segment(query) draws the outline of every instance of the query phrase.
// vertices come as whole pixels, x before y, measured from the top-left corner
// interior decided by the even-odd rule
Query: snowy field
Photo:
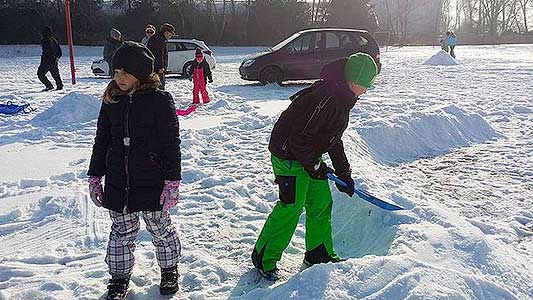
[[[267,147],[270,132],[280,112],[289,105],[287,98],[310,82],[265,86],[240,80],[237,69],[243,57],[261,48],[213,48],[218,64],[213,74],[215,83],[209,86],[213,102],[180,119],[183,161],[182,201],[170,212],[179,230],[183,249],[180,263],[181,291],[171,299],[275,299],[421,299],[533,299],[533,120],[533,45],[457,47],[457,65],[431,64],[439,49],[431,47],[382,48],[383,69],[376,82],[376,89],[363,96],[352,111],[350,126],[343,137],[357,186],[407,208],[402,212],[389,213],[338,192],[332,184],[334,198],[333,221],[334,243],[339,255],[349,259],[343,263],[319,265],[303,270],[304,236],[303,218],[280,264],[283,279],[273,284],[260,279],[249,259],[256,237],[277,198]],[[0,300],[104,299],[108,277],[104,257],[110,223],[107,211],[93,206],[87,194],[87,173],[100,99],[107,80],[93,77],[89,64],[100,56],[101,48],[76,47],[78,85],[65,84],[65,91],[44,93],[35,75],[39,61],[39,48],[31,46],[0,46],[0,102],[30,103],[35,112],[13,116],[0,115]],[[129,299],[170,299],[158,295],[159,270],[150,236],[144,227],[140,233]],[[191,100],[192,82],[172,77],[167,83],[178,107],[186,108]],[[66,57],[60,63],[65,83],[70,76]]]

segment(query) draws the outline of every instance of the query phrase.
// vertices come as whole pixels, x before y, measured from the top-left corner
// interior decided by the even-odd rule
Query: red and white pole
[[[70,62],[71,72],[72,84],[75,85],[76,83],[75,69],[74,60],[73,44],[72,31],[71,19],[70,4],[71,0],[67,0],[65,1],[66,5],[66,24],[68,44],[69,44]]]

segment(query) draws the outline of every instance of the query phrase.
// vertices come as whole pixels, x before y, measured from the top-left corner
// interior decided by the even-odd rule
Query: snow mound
[[[423,64],[425,65],[458,65],[457,61],[446,52],[442,50],[438,52],[438,53],[434,55]]]
[[[46,127],[50,126],[55,127],[66,126],[74,124],[88,122],[97,119],[102,101],[93,96],[74,92],[66,95],[51,107],[39,114],[31,121],[32,125]]]
[[[466,112],[454,105],[420,112],[414,112],[396,117],[390,120],[371,121],[364,124],[362,128],[356,129],[368,146],[375,159],[382,163],[391,164],[408,162],[423,158],[433,157],[451,152],[455,148],[469,145],[475,143],[481,143],[498,136],[494,129],[478,114]]]

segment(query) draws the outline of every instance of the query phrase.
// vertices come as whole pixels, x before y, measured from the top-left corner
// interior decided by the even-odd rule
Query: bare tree
[[[521,14],[523,18],[524,31],[526,34],[529,30],[528,29],[528,8],[530,4],[533,4],[533,1],[531,0],[518,0],[518,4],[521,11]]]

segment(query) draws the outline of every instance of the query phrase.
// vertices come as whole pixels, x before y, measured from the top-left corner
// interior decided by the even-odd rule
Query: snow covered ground
[[[241,59],[259,48],[213,48],[218,62],[210,88],[214,101],[181,120],[183,179],[180,204],[171,212],[179,230],[184,252],[180,263],[181,291],[172,299],[521,299],[533,298],[533,149],[533,45],[457,47],[457,65],[423,64],[440,50],[429,46],[382,49],[383,69],[373,89],[356,104],[344,140],[358,186],[405,207],[405,211],[388,213],[356,198],[350,199],[332,186],[334,197],[333,223],[335,248],[347,261],[337,264],[317,265],[301,272],[304,247],[303,218],[281,262],[282,280],[273,284],[259,279],[248,258],[256,238],[277,197],[267,147],[270,131],[280,112],[289,105],[287,97],[310,83],[304,82],[264,86],[240,80],[238,70]],[[0,46],[0,102],[29,103],[38,111],[14,116],[0,116],[0,300],[45,299],[104,299],[107,277],[104,256],[110,222],[106,211],[93,206],[87,194],[86,173],[94,135],[100,96],[108,80],[92,77],[89,64],[100,56],[101,48],[77,47],[78,84],[59,92],[39,93],[42,88],[35,75],[39,60],[38,46]],[[129,299],[165,299],[158,294],[159,272],[149,234],[141,229]],[[178,107],[188,107],[192,85],[189,81],[171,77],[167,88],[174,96]],[[70,77],[65,58],[61,61],[64,81]]]

